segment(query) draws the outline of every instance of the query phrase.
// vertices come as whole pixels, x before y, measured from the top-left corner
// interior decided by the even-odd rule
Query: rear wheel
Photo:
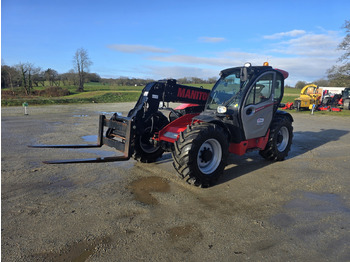
[[[169,123],[168,119],[160,112],[157,112],[149,119],[145,122],[145,127],[141,135],[136,135],[134,145],[134,151],[133,158],[141,162],[148,163],[155,162],[157,158],[161,157],[164,151],[160,146],[155,146],[153,142],[153,135],[164,127]]]
[[[345,99],[343,103],[343,109],[346,110],[350,110],[350,99]]]
[[[228,154],[228,139],[223,129],[215,124],[201,123],[196,123],[188,128],[180,134],[180,138],[175,143],[173,154],[174,166],[180,176],[190,184],[203,187],[208,187],[214,184],[221,175],[225,167]]]
[[[322,102],[322,103],[324,106],[328,106],[330,102],[330,98],[329,97],[325,97]]]
[[[280,161],[284,160],[287,156],[290,149],[292,143],[293,133],[293,129],[291,120],[287,117],[279,117],[273,121],[271,125],[268,143],[267,144],[264,150],[259,151],[261,156],[268,160],[275,160]]]

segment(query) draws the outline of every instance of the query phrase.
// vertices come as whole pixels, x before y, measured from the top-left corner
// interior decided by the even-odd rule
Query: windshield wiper
[[[241,94],[242,90],[241,88],[236,94],[229,99],[223,102],[222,105],[226,107],[226,106],[235,100],[238,96],[239,95]]]

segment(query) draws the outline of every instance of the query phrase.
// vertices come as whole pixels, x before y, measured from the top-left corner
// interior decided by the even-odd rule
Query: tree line
[[[20,63],[13,66],[1,65],[1,88],[8,88],[12,90],[18,87],[23,87],[26,94],[30,94],[34,87],[43,87],[76,86],[78,89],[80,79],[78,74],[73,69],[66,73],[60,74],[54,69],[50,68],[43,70],[39,67],[37,67],[30,63]],[[84,72],[84,82],[100,82],[101,78],[98,74],[94,73],[88,73]]]
[[[5,65],[2,61],[1,70],[1,88],[6,88],[14,91],[15,88],[22,87],[26,95],[32,94],[34,87],[50,87],[75,86],[78,92],[84,92],[84,83],[93,82],[109,85],[126,86],[143,86],[150,82],[156,80],[148,79],[123,77],[115,78],[102,78],[96,73],[89,73],[88,70],[92,62],[89,57],[87,50],[80,48],[75,53],[72,60],[74,68],[70,70],[66,73],[60,74],[55,70],[51,68],[45,70],[30,63],[22,63],[12,66]],[[203,79],[196,77],[187,77],[177,79],[178,83],[185,84],[194,84],[215,83],[217,79],[215,78]]]
[[[102,78],[96,73],[91,73],[85,72],[80,75],[73,69],[66,73],[60,74],[55,70],[51,68],[44,70],[39,67],[37,67],[30,63],[20,63],[13,66],[1,65],[1,88],[7,88],[12,90],[18,87],[23,87],[26,94],[30,94],[34,87],[49,87],[72,86],[76,86],[78,91],[84,91],[83,83],[95,82],[107,85],[126,86],[144,86],[148,83],[156,80],[153,79],[133,78],[126,77],[112,78]],[[185,77],[177,79],[177,82],[181,84],[212,84],[218,81],[216,77],[206,79],[202,79],[197,77]]]
[[[89,67],[92,63],[86,50],[80,47],[75,53],[72,60],[74,69],[71,69],[68,73],[60,74],[55,70],[51,68],[44,70],[31,63],[20,63],[14,66],[5,65],[2,61],[1,70],[1,88],[9,88],[13,91],[17,87],[23,87],[25,94],[27,95],[31,94],[33,87],[45,86],[48,82],[49,87],[58,87],[62,85],[65,86],[69,85],[77,87],[77,91],[81,92],[84,91],[84,83],[89,82],[99,82],[101,78],[97,73],[88,73]]]

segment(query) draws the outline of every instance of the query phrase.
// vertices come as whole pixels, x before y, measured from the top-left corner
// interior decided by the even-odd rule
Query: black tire
[[[268,160],[275,161],[281,161],[285,159],[289,153],[292,142],[293,134],[293,129],[291,120],[287,117],[277,117],[272,123],[270,129],[269,139],[267,144],[264,150],[259,151],[259,154],[263,157]]]
[[[323,99],[322,103],[324,106],[328,106],[329,104],[331,99],[328,97],[327,97]]]
[[[300,111],[301,109],[301,102],[302,101],[296,100],[293,105],[294,105],[294,107],[296,111]]]
[[[188,128],[180,134],[180,138],[174,143],[174,150],[172,153],[174,162],[173,163],[174,167],[180,175],[187,183],[202,187],[208,187],[214,184],[221,175],[226,165],[228,154],[228,139],[224,130],[218,125],[206,123],[195,123],[194,125],[186,127]]]
[[[157,158],[161,157],[164,151],[160,146],[154,146],[151,140],[155,132],[159,131],[169,123],[168,119],[160,112],[157,112],[149,119],[145,122],[145,127],[143,131],[142,135],[136,135],[134,145],[134,151],[133,158],[138,161],[145,163],[149,163],[156,162]]]
[[[343,105],[343,109],[346,110],[350,110],[350,99],[344,99]]]

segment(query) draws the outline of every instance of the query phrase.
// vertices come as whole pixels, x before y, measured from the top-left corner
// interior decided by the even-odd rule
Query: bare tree
[[[350,86],[350,62],[349,64],[350,56],[350,20],[346,20],[344,25],[343,26],[346,32],[346,34],[343,40],[338,46],[338,50],[342,50],[346,52],[340,57],[338,61],[343,63],[344,64],[338,66],[336,65],[327,70],[328,79],[330,80],[330,84],[332,85],[343,86]]]
[[[344,50],[346,52],[338,59],[341,61],[348,61],[350,57],[350,20],[346,20],[344,25],[343,28],[345,29],[346,33],[346,35],[343,40],[338,46],[339,51],[340,50]]]
[[[306,84],[307,86],[307,82],[303,81],[298,81],[295,86],[295,88],[300,89],[302,89]]]
[[[26,95],[30,95],[31,92],[33,88],[33,83],[35,79],[40,73],[41,70],[40,67],[34,67],[34,65],[30,63],[20,63],[15,66],[16,68],[19,72],[21,76],[21,84],[24,89]]]
[[[43,87],[44,85],[44,73],[41,69],[40,67],[33,67],[32,76],[32,82],[37,88],[39,85],[39,83],[41,83]]]
[[[336,86],[350,86],[350,63],[346,63],[346,64],[339,66],[334,66],[328,70],[327,71],[327,75],[331,85]]]
[[[73,62],[74,66],[75,69],[78,74],[79,78],[79,86],[77,90],[77,91],[82,92],[84,91],[84,84],[85,72],[87,72],[89,68],[89,67],[92,63],[88,56],[88,54],[86,50],[82,48],[81,48],[77,50],[73,58]]]
[[[59,84],[59,75],[57,71],[53,69],[49,68],[44,72],[44,73],[46,81],[49,81],[49,84],[51,87],[55,85],[58,86]]]
[[[14,85],[18,85],[19,83],[19,74],[16,68],[9,66],[5,65],[1,65],[1,88],[11,88],[12,93],[14,90]]]
[[[24,89],[26,95],[29,95],[31,90],[32,85],[31,82],[31,77],[30,75],[32,64],[28,63],[22,64],[24,63],[19,63],[16,67],[20,72],[22,85]]]
[[[60,75],[60,77],[63,83],[63,85],[71,85],[76,86],[78,82],[77,75],[72,68],[71,70],[70,70],[66,73]]]

